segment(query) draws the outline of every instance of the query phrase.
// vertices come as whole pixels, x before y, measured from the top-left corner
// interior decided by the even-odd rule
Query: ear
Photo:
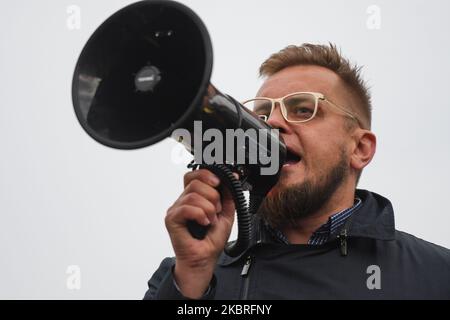
[[[355,143],[354,148],[352,151],[350,162],[351,167],[357,171],[361,170],[370,163],[375,153],[376,149],[376,136],[371,131],[359,128],[354,132],[354,141]]]

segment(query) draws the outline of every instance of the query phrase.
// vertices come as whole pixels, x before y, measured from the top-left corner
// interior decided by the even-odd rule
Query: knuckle
[[[193,216],[197,216],[201,214],[203,210],[200,208],[199,207],[185,204],[179,207],[178,212],[179,215],[185,218]]]
[[[191,173],[192,172],[186,172],[183,176],[184,181],[186,182],[189,177]]]
[[[169,226],[173,218],[172,214],[168,213],[165,217],[164,221],[166,226]]]
[[[167,209],[166,214],[166,219],[169,218],[173,215],[173,211],[174,211],[176,207],[173,205]]]
[[[207,176],[212,173],[209,170],[205,169],[200,169],[196,171],[198,172],[198,174],[203,177],[207,177]]]
[[[205,204],[205,210],[207,214],[212,214],[216,213],[216,208],[211,202],[207,201]]]
[[[186,189],[191,190],[197,190],[204,184],[200,181],[201,180],[195,179],[191,181],[186,188]]]
[[[213,190],[215,191],[212,194],[212,199],[214,202],[215,203],[220,202],[221,198],[220,194],[217,190]]]
[[[185,206],[181,204],[173,208],[167,216],[167,218],[168,220],[175,219],[177,216],[182,215],[184,210],[186,210],[186,206]]]
[[[191,203],[195,203],[199,201],[201,198],[199,194],[193,192],[186,194],[185,197],[184,196],[185,202]]]
[[[170,213],[168,212],[171,212],[175,206],[176,204],[176,200],[166,211],[166,215]]]
[[[190,171],[186,173],[185,173],[183,177],[184,185],[187,185],[191,180],[195,178],[196,172],[197,171]]]
[[[210,171],[206,169],[200,169],[202,170],[198,170],[199,174],[198,178],[206,183],[208,181],[209,181],[215,177],[215,175]]]
[[[187,213],[185,212],[189,212],[189,210],[190,206],[184,204],[180,204],[176,210],[175,209],[175,214],[178,215],[183,215],[183,216]]]

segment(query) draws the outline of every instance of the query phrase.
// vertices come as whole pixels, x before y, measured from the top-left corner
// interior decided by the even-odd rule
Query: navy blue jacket
[[[289,245],[278,243],[266,229],[258,216],[255,216],[252,244],[241,256],[231,258],[223,253],[219,259],[209,292],[203,297],[207,299],[450,299],[450,250],[417,238],[407,233],[395,230],[393,209],[389,200],[377,194],[364,190],[357,190],[356,194],[363,202],[341,228],[324,245]],[[143,299],[184,299],[175,286],[172,275],[175,258],[166,258],[148,282],[149,288]]]

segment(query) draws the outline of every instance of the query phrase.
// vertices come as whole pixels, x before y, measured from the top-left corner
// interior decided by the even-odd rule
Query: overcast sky
[[[131,151],[113,150],[97,143],[83,131],[75,117],[71,101],[71,83],[74,66],[84,43],[99,24],[130,1],[45,0],[3,1],[0,5],[0,137],[1,141],[0,178],[0,298],[112,298],[141,299],[146,289],[146,283],[163,258],[173,254],[164,225],[165,212],[182,190],[182,176],[186,172],[185,163],[176,160],[176,143],[168,140],[149,148]],[[370,84],[373,96],[373,130],[378,138],[377,154],[361,178],[360,187],[379,193],[393,201],[397,229],[446,247],[450,247],[448,196],[450,189],[450,128],[450,104],[449,99],[450,49],[448,40],[450,1],[350,1],[248,0],[242,1],[192,0],[182,2],[192,8],[204,21],[210,33],[214,50],[214,68],[211,82],[222,91],[240,100],[253,97],[261,83],[256,74],[260,63],[271,54],[290,44],[334,42],[352,60],[364,66],[364,76]],[[68,280],[74,273],[81,274],[80,283],[71,286]],[[79,11],[79,21],[72,20]]]

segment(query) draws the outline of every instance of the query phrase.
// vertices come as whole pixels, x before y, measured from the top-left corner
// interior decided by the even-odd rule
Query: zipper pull
[[[248,256],[246,261],[241,272],[241,276],[244,277],[246,277],[248,275],[249,269],[250,269],[252,260],[251,261],[251,256]]]
[[[347,256],[348,251],[347,242],[347,231],[345,227],[344,229],[342,229],[338,237],[340,242],[340,247],[341,255],[343,256]]]

